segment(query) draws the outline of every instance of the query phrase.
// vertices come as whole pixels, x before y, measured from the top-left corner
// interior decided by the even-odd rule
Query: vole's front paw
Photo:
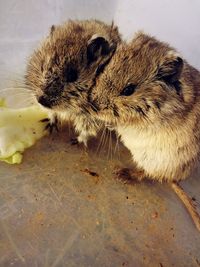
[[[72,138],[71,141],[71,145],[75,145],[82,144],[86,147],[87,147],[88,136],[81,134],[76,138]]]
[[[89,136],[81,134],[77,137],[78,143],[83,143],[85,147],[87,147],[88,137]]]
[[[130,183],[134,178],[132,176],[131,170],[128,168],[117,168],[114,170],[114,174],[117,178],[118,179],[121,181],[123,181],[123,183]]]
[[[40,121],[42,122],[46,122],[48,124],[45,126],[45,130],[48,130],[51,135],[53,132],[54,131],[58,132],[59,131],[58,124],[58,120],[56,116],[55,116],[51,118],[46,118]]]
[[[147,178],[144,171],[143,170],[136,167],[134,168],[116,168],[116,170],[114,172],[115,176],[121,181],[126,184],[128,183],[131,184],[139,182],[144,179]]]
[[[79,143],[77,138],[71,138],[70,142],[72,146],[73,145],[78,145]]]

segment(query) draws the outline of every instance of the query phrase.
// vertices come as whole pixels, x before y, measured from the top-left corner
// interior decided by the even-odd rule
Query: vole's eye
[[[129,96],[133,94],[134,93],[137,86],[133,84],[130,84],[124,88],[120,94],[121,95],[125,96]]]
[[[78,79],[78,72],[75,68],[71,67],[67,67],[64,71],[63,76],[64,74],[64,81],[69,83],[74,82]]]

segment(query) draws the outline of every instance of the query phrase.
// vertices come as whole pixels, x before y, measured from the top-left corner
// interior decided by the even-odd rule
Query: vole
[[[39,103],[50,111],[52,123],[54,122],[56,116],[62,120],[73,120],[76,132],[79,134],[78,141],[83,142],[86,146],[88,137],[95,135],[99,126],[97,120],[89,116],[88,109],[91,108],[95,109],[91,104],[88,108],[87,93],[91,88],[95,82],[96,77],[102,72],[104,67],[109,61],[121,40],[118,30],[113,24],[109,25],[97,20],[86,20],[82,21],[70,21],[58,26],[52,26],[49,34],[31,56],[28,62],[25,78],[27,86],[32,89],[35,96]]]
[[[134,165],[133,170],[123,169],[117,173],[120,175],[128,174],[140,180],[144,178],[152,179],[161,182],[165,181],[170,183],[172,187],[182,200],[188,209],[198,229],[200,230],[200,219],[191,200],[184,192],[177,182],[184,179],[190,175],[196,164],[199,156],[200,148],[200,73],[186,62],[178,53],[178,52],[167,44],[159,41],[153,37],[140,32],[135,37],[129,44],[121,44],[117,49],[111,60],[97,80],[95,85],[89,95],[89,99],[99,112],[93,114],[104,123],[114,128],[124,144],[131,152]]]

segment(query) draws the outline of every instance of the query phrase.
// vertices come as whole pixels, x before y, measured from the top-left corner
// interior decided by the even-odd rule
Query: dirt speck
[[[38,198],[36,194],[34,194],[34,197],[37,202]]]
[[[43,226],[44,224],[45,218],[45,214],[43,212],[37,211],[39,212],[34,213],[32,217],[29,220],[29,230],[36,232],[34,233],[38,232],[39,229],[38,228],[39,226]]]
[[[95,177],[99,177],[99,174],[86,168],[83,170],[81,170],[81,171],[90,175],[91,176]]]
[[[119,252],[119,249],[117,247],[113,246],[113,250],[116,252]]]
[[[97,198],[93,195],[88,195],[88,199],[93,200],[95,200]]]
[[[152,215],[151,217],[154,219],[158,218],[158,212],[156,210]]]
[[[83,173],[88,175],[88,176],[93,178],[93,182],[95,182],[95,184],[99,184],[100,180],[101,182],[100,175],[99,174],[95,172],[90,170],[87,168],[84,169],[79,171],[83,172]]]

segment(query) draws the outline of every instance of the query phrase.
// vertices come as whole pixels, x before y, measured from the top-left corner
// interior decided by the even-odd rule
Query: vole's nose
[[[50,108],[51,108],[52,104],[51,101],[45,96],[43,95],[38,98],[38,102],[45,107]]]
[[[95,98],[91,101],[93,108],[93,110],[97,112],[101,110],[103,110],[107,108],[108,108],[108,103],[106,100],[105,102],[103,98],[104,97],[100,98],[100,100],[96,98]]]

